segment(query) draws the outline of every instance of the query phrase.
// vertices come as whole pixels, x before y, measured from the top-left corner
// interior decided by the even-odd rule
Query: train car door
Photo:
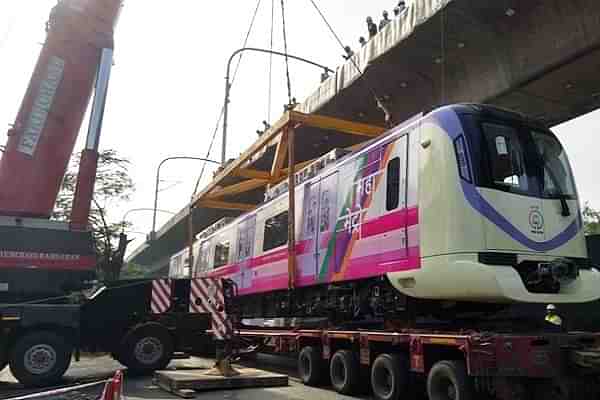
[[[336,270],[338,261],[335,256],[335,240],[337,197],[338,173],[337,171],[322,178],[319,183],[318,212],[316,231],[316,268],[315,272],[318,281],[322,281],[326,279]]]
[[[254,248],[256,224],[256,214],[252,214],[238,224],[238,231],[236,259],[239,268],[238,277],[236,280],[240,289],[247,289],[251,287],[252,283],[252,273],[251,264]]]
[[[382,171],[384,176],[382,188],[385,194],[384,199],[380,222],[382,233],[378,241],[380,254],[378,264],[385,269],[400,267],[397,262],[408,258],[407,247],[407,227],[408,223],[407,198],[407,135],[404,135],[391,145],[390,154]]]
[[[309,285],[314,282],[317,271],[317,233],[319,212],[320,180],[315,180],[304,185],[304,190],[302,206],[302,226],[301,235],[296,257],[297,263],[297,272],[296,283],[300,286]]]

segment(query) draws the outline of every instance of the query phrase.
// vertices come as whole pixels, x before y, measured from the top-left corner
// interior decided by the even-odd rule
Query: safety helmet
[[[556,306],[553,304],[548,304],[546,308],[547,311],[556,311]]]

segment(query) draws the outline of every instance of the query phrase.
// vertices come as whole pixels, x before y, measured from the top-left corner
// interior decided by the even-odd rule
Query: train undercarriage
[[[282,326],[313,327],[342,327],[389,328],[414,327],[418,325],[439,325],[445,327],[467,323],[474,327],[493,323],[497,324],[498,320],[517,319],[530,313],[529,310],[515,311],[514,307],[502,304],[444,301],[417,299],[403,295],[393,288],[385,276],[375,278],[332,284],[327,284],[266,293],[238,296],[236,301],[237,315],[243,320],[280,319]],[[531,323],[529,327],[534,328],[535,321],[528,317]]]

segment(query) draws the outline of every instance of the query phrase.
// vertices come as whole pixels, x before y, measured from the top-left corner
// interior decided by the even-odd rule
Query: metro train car
[[[460,304],[487,306],[520,303],[573,303],[593,301],[600,298],[600,273],[588,261],[576,188],[566,153],[555,135],[541,124],[520,114],[486,105],[460,104],[442,107],[401,124],[352,153],[336,150],[324,156],[296,174],[296,262],[295,291],[288,291],[288,251],[287,247],[288,205],[287,182],[272,188],[265,194],[265,202],[252,211],[210,230],[199,239],[193,276],[224,276],[236,281],[240,295],[244,297],[242,314],[247,317],[294,316],[337,316],[352,318],[406,311],[412,303],[419,313]]]

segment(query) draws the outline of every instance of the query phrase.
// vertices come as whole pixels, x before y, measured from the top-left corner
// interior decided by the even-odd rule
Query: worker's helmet
[[[556,311],[556,306],[553,304],[548,304],[546,308],[547,311]]]

